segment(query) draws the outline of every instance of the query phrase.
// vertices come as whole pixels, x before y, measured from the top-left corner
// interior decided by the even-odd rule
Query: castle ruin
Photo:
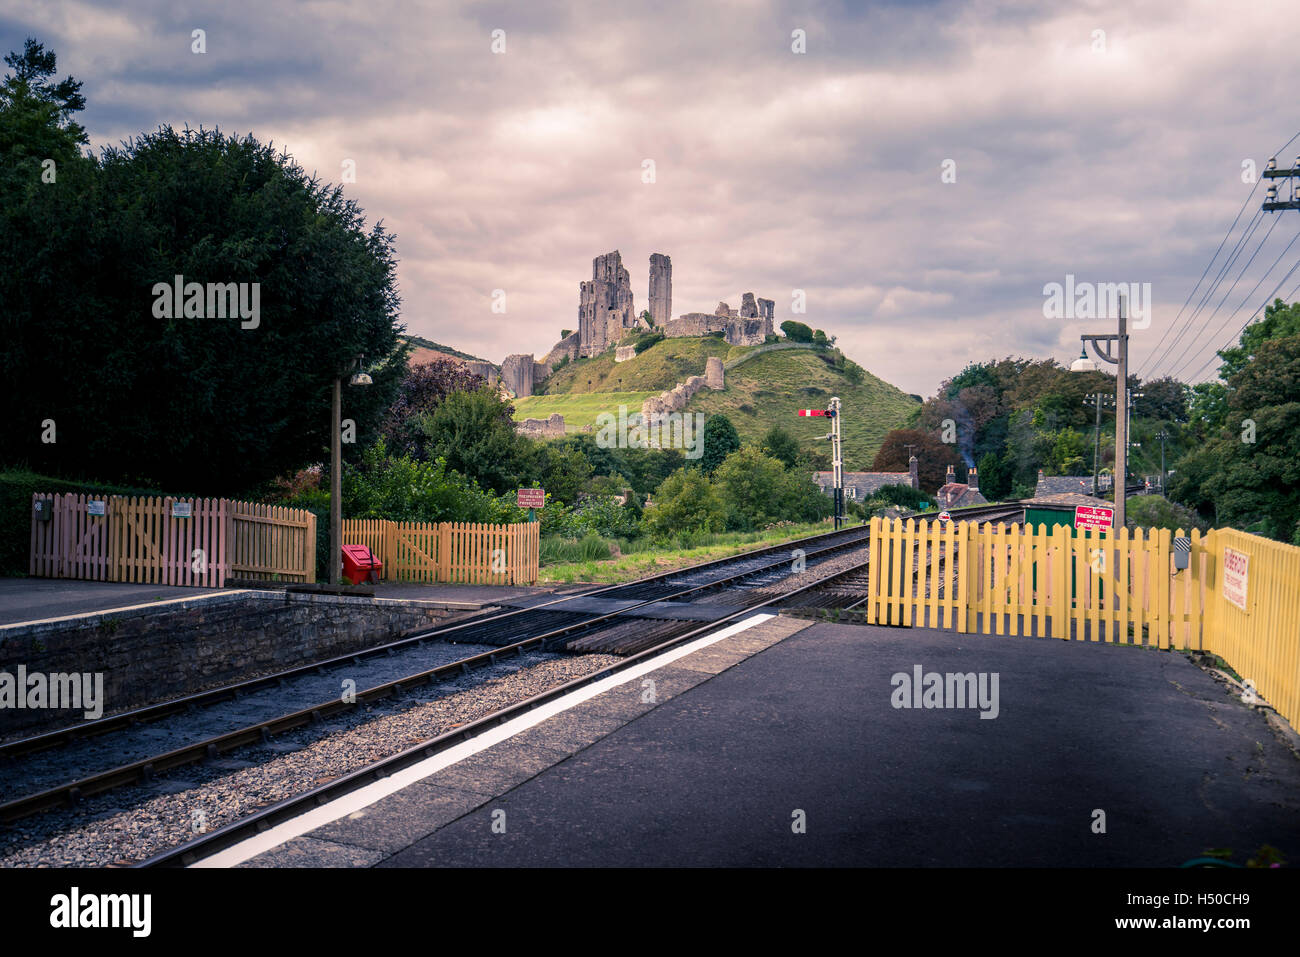
[[[592,280],[579,282],[578,328],[560,340],[540,362],[527,353],[508,356],[503,362],[498,376],[503,386],[517,397],[532,395],[534,386],[563,362],[597,356],[619,346],[628,332],[656,330],[669,338],[720,335],[728,344],[745,346],[762,344],[774,331],[774,300],[755,297],[752,292],[744,293],[739,311],[721,301],[713,313],[691,312],[672,319],[672,258],[659,252],[649,256],[649,322],[636,312],[628,271],[623,266],[620,252],[616,250],[593,258]],[[625,344],[616,357],[620,362],[632,358],[635,354]]]

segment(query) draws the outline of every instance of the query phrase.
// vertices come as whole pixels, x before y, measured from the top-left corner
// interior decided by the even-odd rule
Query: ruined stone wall
[[[566,355],[571,362],[580,356],[580,333],[576,331],[557,342],[541,361],[553,370]]]
[[[554,413],[547,419],[526,418],[516,424],[517,431],[532,438],[542,438],[563,437],[566,432],[563,414]]]
[[[672,319],[671,302],[672,297],[671,286],[671,260],[669,256],[661,254],[653,254],[650,259],[648,295],[649,299],[649,311],[656,327],[661,327]]]
[[[501,380],[503,385],[517,397],[531,396],[533,392],[534,378],[534,360],[532,354],[514,354],[506,357],[503,361],[501,367]]]
[[[489,385],[496,386],[500,380],[499,370],[497,366],[487,362],[473,361],[465,361],[464,364],[471,372],[483,376]]]

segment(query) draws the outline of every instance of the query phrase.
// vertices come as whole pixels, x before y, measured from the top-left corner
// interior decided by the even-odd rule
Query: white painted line
[[[490,747],[619,685],[624,684],[722,640],[776,617],[772,614],[759,613],[719,631],[610,676],[539,707],[502,725],[399,771],[386,778],[358,789],[324,805],[312,809],[191,865],[196,868],[232,867],[317,828],[360,810],[468,757]]]

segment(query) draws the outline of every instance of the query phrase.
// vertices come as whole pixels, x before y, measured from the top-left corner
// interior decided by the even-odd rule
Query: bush
[[[634,353],[638,355],[665,338],[664,333],[660,331],[642,333],[634,342]]]
[[[133,496],[158,496],[170,494],[180,497],[186,493],[161,491],[100,483],[59,479],[24,470],[0,472],[0,576],[25,576],[28,572],[31,545],[32,497],[33,493],[96,495],[106,497],[114,495]]]
[[[725,526],[727,517],[727,506],[717,489],[699,470],[682,468],[670,475],[653,494],[653,507],[646,509],[643,518],[645,530],[660,540],[697,532],[721,532]]]
[[[539,560],[542,565],[565,563],[607,560],[611,555],[610,544],[592,531],[579,539],[570,539],[555,537],[545,537],[541,539],[539,547]]]
[[[476,482],[448,469],[445,459],[439,457],[435,462],[419,462],[405,456],[397,458],[388,456],[382,440],[364,452],[359,466],[345,465],[342,480],[345,518],[380,518],[394,521],[510,523],[524,520],[526,514],[512,502],[495,496],[478,486]]]
[[[790,341],[809,343],[813,342],[813,332],[811,328],[804,323],[792,320],[787,320],[781,323],[780,328]]]
[[[1204,531],[1208,530],[1208,525],[1195,511],[1158,495],[1138,495],[1126,500],[1126,523],[1129,528],[1159,528],[1189,532],[1194,528]]]

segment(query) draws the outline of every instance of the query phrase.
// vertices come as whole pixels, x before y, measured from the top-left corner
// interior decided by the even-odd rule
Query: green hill
[[[807,350],[768,352],[726,372],[724,391],[703,390],[688,405],[686,410],[728,415],[743,440],[757,440],[776,423],[795,435],[807,451],[829,454],[831,444],[820,437],[829,433],[828,419],[796,416],[799,408],[824,408],[832,396],[840,397],[842,408],[841,425],[845,471],[869,470],[886,432],[902,427],[918,404],[912,397],[864,370],[857,384],[828,361],[834,354]]]
[[[886,432],[902,427],[918,404],[914,398],[848,362],[843,370],[836,368],[837,351],[794,348],[763,353],[763,347],[733,347],[716,337],[668,339],[657,343],[629,361],[615,364],[612,351],[565,365],[540,384],[540,394],[515,401],[515,418],[545,418],[555,411],[564,415],[570,433],[593,423],[600,411],[616,412],[621,403],[636,411],[644,398],[670,388],[692,375],[702,375],[708,356],[719,356],[725,363],[752,356],[726,372],[723,392],[701,391],[688,405],[686,411],[728,415],[743,440],[756,441],[776,423],[798,437],[805,450],[829,455],[829,442],[819,438],[829,431],[826,419],[797,417],[796,409],[824,407],[831,396],[840,396],[844,412],[842,424],[846,470],[868,470]]]
[[[664,339],[631,359],[621,363],[615,363],[613,349],[597,357],[581,359],[567,364],[554,372],[538,387],[546,395],[601,392],[649,391],[657,393],[671,388],[691,375],[703,375],[707,357],[718,356],[725,362],[743,355],[758,347],[732,347],[719,337]]]

